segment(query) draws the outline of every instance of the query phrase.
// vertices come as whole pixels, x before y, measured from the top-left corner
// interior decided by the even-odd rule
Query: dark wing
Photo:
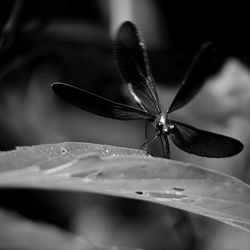
[[[67,84],[61,83],[54,83],[51,87],[56,94],[63,99],[71,104],[84,110],[101,116],[115,119],[124,120],[154,119],[155,117],[150,114],[138,109],[114,102],[94,94],[78,88]]]
[[[194,98],[194,97],[199,91],[202,87],[208,77],[213,74],[217,67],[216,62],[217,52],[212,43],[208,42],[203,44],[200,50],[194,59],[192,64],[183,81],[179,90],[171,104],[169,108],[167,113],[171,113],[175,110],[179,109],[185,105]]]
[[[172,134],[169,135],[174,144],[181,149],[186,152],[200,156],[209,157],[221,158],[228,157],[238,154],[243,148],[243,144],[239,141],[230,137],[225,136],[210,132],[201,130],[185,124],[175,121],[171,120],[171,122],[175,127]]]
[[[145,44],[141,33],[139,29],[131,22],[127,21],[121,25],[114,42],[114,52],[115,58],[117,62],[118,68],[122,78],[129,86],[129,90],[133,97],[140,107],[155,115],[161,113],[158,94],[155,85],[151,72],[147,55]]]

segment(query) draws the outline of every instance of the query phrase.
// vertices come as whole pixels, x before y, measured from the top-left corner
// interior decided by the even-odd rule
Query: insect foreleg
[[[149,122],[150,121],[146,120],[145,127],[145,137],[146,143],[148,140],[148,126]]]
[[[170,150],[168,138],[165,134],[164,138],[163,136],[160,136],[161,143],[163,152],[163,156],[168,159],[170,159]]]
[[[156,136],[149,140],[148,140],[140,146],[141,151],[142,150],[145,150],[146,151],[148,147],[153,141],[157,139],[159,135],[157,134]]]

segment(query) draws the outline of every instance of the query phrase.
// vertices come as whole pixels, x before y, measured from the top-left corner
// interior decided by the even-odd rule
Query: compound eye
[[[162,131],[164,127],[164,124],[162,122],[158,122],[156,126],[156,129],[160,131]]]
[[[170,125],[169,127],[170,131],[170,133],[174,134],[176,131],[176,127],[174,125]]]

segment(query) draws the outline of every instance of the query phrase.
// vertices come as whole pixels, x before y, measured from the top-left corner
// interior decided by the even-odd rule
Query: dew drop
[[[135,193],[139,195],[143,195],[143,192],[141,191],[136,191]]]
[[[173,190],[180,191],[185,191],[185,189],[184,188],[174,187],[173,186]]]
[[[62,155],[63,155],[67,154],[67,150],[65,148],[61,148],[60,150]]]

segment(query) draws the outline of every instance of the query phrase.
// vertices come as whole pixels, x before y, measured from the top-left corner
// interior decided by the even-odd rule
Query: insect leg
[[[165,134],[164,139],[163,136],[160,137],[161,141],[162,148],[163,152],[163,156],[168,159],[170,159],[170,150],[168,138]],[[165,146],[164,144],[165,141]]]
[[[159,134],[156,135],[156,136],[149,140],[148,140],[140,146],[141,151],[142,150],[145,150],[146,151],[148,147],[152,142],[158,138]]]
[[[145,128],[145,140],[148,141],[148,125],[149,121],[147,120],[146,119]]]

